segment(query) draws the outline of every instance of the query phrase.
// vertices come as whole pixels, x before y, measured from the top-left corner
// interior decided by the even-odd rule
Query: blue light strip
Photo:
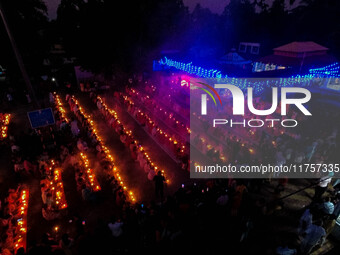
[[[227,75],[223,75],[220,73],[222,72],[215,69],[206,69],[198,66],[192,65],[192,62],[188,63],[178,62],[180,61],[175,61],[166,57],[165,56],[163,61],[163,59],[160,60],[160,64],[175,68],[183,71],[193,75],[196,75],[203,78],[227,78]]]
[[[310,74],[317,75],[323,75],[327,76],[340,77],[340,66],[338,62],[337,62],[330,65],[320,68],[310,69],[309,72]]]
[[[185,63],[177,61],[165,57],[158,62],[161,64],[169,67],[173,67],[177,69],[199,77],[206,78],[217,78],[224,79],[229,83],[238,87],[243,90],[247,90],[247,87],[252,87],[256,93],[262,92],[264,88],[273,87],[290,87],[294,86],[307,87],[311,85],[311,82],[315,75],[311,73],[303,76],[299,75],[294,76],[286,78],[278,78],[271,80],[267,80],[256,82],[251,82],[244,78],[235,78],[224,75],[219,70],[213,69],[207,69],[193,65],[192,66],[192,62],[188,63]]]

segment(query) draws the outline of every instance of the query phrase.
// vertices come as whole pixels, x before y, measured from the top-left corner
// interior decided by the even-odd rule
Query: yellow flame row
[[[94,191],[99,191],[101,188],[94,173],[92,168],[90,168],[90,164],[88,159],[86,155],[84,153],[80,153],[80,156],[84,164],[85,170],[85,172],[87,176],[91,186]]]
[[[7,137],[8,127],[10,120],[10,114],[3,114],[1,121],[1,138],[3,138],[3,139]]]
[[[19,210],[19,219],[17,220],[18,228],[18,232],[16,237],[14,241],[14,248],[15,252],[21,247],[22,247],[26,248],[26,244],[27,224],[27,219],[28,199],[29,191],[27,190],[22,190],[20,195],[18,208]]]

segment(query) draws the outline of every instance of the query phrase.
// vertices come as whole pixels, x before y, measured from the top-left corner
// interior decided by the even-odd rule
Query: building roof
[[[306,57],[304,59],[300,58],[293,58],[284,56],[276,55],[271,55],[263,57],[258,60],[258,62],[273,64],[285,66],[291,66],[289,67],[299,66],[302,64],[311,68],[321,67],[327,65],[337,62],[337,59],[331,55],[325,54],[326,55],[322,55]]]
[[[309,42],[293,42],[279,47],[272,49],[275,51],[282,51],[299,53],[308,52],[322,51],[326,51],[329,49],[316,43],[311,41],[307,41]]]

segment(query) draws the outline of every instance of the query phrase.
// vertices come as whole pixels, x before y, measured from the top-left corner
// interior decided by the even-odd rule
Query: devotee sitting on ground
[[[69,152],[68,148],[63,145],[61,145],[60,148],[60,159],[62,162],[66,159],[69,154]]]
[[[156,174],[154,167],[151,167],[148,173],[148,180],[150,180],[150,181],[154,180],[154,178]]]
[[[50,207],[46,204],[44,204],[42,210],[42,214],[45,219],[49,221],[52,220],[59,218],[61,218],[61,213],[56,209],[50,206]]]
[[[308,228],[312,223],[312,217],[313,217],[311,213],[309,208],[306,208],[299,221],[298,232],[299,235],[301,236],[305,235],[305,233]]]
[[[79,130],[77,121],[73,118],[72,117],[71,126],[71,130],[74,137],[77,137],[79,134],[80,130]]]
[[[310,254],[313,249],[318,245],[322,246],[325,240],[326,233],[324,228],[322,226],[322,221],[318,221],[314,224],[312,224],[306,229],[304,238],[301,242],[300,249],[303,255],[304,254]]]

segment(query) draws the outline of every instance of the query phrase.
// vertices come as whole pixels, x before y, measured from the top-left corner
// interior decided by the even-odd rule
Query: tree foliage
[[[264,53],[269,53],[273,47],[293,41],[304,40],[313,40],[331,48],[339,57],[340,23],[338,18],[340,13],[339,1],[333,0],[305,0],[298,8],[288,11],[290,6],[296,1],[274,0],[270,6],[263,0],[231,0],[220,16],[199,5],[190,13],[180,0],[152,0],[128,1],[90,0],[86,3],[82,0],[63,0],[58,11],[58,21],[67,47],[80,61],[83,66],[94,71],[122,70],[129,71],[138,69],[153,58],[163,49],[169,49],[188,50],[193,47],[210,48],[217,48],[220,55],[237,46],[240,41],[260,42],[265,50]]]
[[[45,3],[41,0],[2,0],[1,3],[4,14],[7,18],[10,29],[23,58],[25,64],[30,74],[33,75],[41,71],[43,59],[45,57],[49,47],[42,31],[48,26],[47,9]],[[17,65],[9,39],[3,23],[1,20],[0,28],[1,44],[0,59],[0,64],[12,71],[17,70]]]
[[[240,41],[261,42],[262,54],[270,53],[272,48],[293,41],[314,41],[330,48],[332,53],[340,59],[340,1],[334,0],[302,0],[300,5],[296,9],[291,9],[291,5],[296,1],[273,0],[270,6],[266,0],[231,0],[221,15],[214,14],[209,9],[203,8],[198,4],[191,14],[181,0],[126,0],[122,1],[102,0],[62,0],[59,7],[57,20],[48,23],[46,15],[46,6],[42,0],[1,0],[8,17],[19,47],[30,66],[38,65],[47,50],[49,42],[61,39],[68,55],[77,58],[81,66],[94,72],[113,73],[120,71],[128,72],[143,69],[151,65],[151,61],[158,57],[161,50],[179,50],[188,54],[192,48],[212,48],[217,49],[215,57],[219,57],[238,45]],[[14,59],[7,56],[11,52],[6,50],[0,53],[4,59]],[[6,39],[6,35],[1,25],[0,31],[1,36]],[[2,44],[7,44],[6,40],[2,40]]]

